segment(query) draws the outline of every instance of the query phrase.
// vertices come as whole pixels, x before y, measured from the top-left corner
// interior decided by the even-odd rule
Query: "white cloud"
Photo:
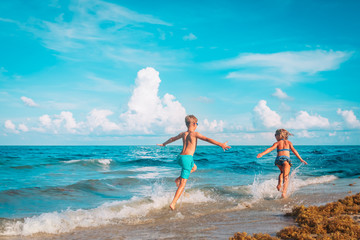
[[[228,74],[226,78],[232,78],[242,80],[265,80],[285,83],[289,83],[303,80],[303,76],[310,76],[320,72],[335,70],[339,68],[340,64],[348,60],[353,53],[352,52],[338,51],[312,50],[314,51],[305,51],[293,52],[293,51],[268,54],[252,53],[247,53],[241,54],[236,58],[218,61],[214,62],[209,65],[212,67],[226,69],[239,69],[239,71],[233,71]]]
[[[291,98],[284,92],[279,88],[276,88],[275,94],[274,92],[272,95],[272,96],[277,97],[277,98],[285,100],[285,99],[290,100]]]
[[[16,21],[11,19],[4,18],[0,18],[0,22],[4,22],[11,23],[19,24],[20,23]]]
[[[261,139],[272,140],[276,139],[274,137],[274,132],[262,132],[261,134],[260,132]]]
[[[209,103],[213,102],[213,100],[207,97],[204,96],[200,96],[195,99],[197,100],[204,103]]]
[[[322,129],[331,127],[330,123],[328,119],[316,114],[312,115],[305,111],[299,111],[296,116],[296,117],[284,122],[281,121],[281,116],[276,112],[272,110],[267,106],[267,102],[264,100],[260,100],[253,110],[254,114],[254,124],[258,126],[264,126],[267,128],[277,128],[282,127],[290,129],[304,129],[302,130],[311,129],[318,129],[318,128]]]
[[[24,124],[19,124],[18,129],[24,132],[28,132],[29,131],[28,127]]]
[[[311,115],[305,111],[299,111],[295,119],[291,119],[286,123],[284,124],[286,128],[295,129],[304,129],[323,128],[329,128],[330,126],[329,120],[319,115]]]
[[[239,71],[235,72],[231,72],[225,77],[228,79],[247,80],[251,81],[256,80],[263,80],[270,81],[279,82],[283,81],[282,78],[276,75],[275,76],[270,73],[258,73],[260,72],[255,73],[249,72],[244,72]]]
[[[332,133],[330,131],[329,135],[331,137],[336,136],[336,131]]]
[[[296,132],[296,136],[300,137],[301,138],[310,138],[317,137],[316,133],[312,132],[310,132],[307,130],[303,130],[301,131],[297,133]]]
[[[337,112],[340,116],[342,116],[344,120],[346,125],[350,128],[356,128],[354,129],[360,128],[360,122],[357,118],[352,110],[344,110],[338,109]]]
[[[128,47],[121,47],[115,46],[117,47],[102,47],[103,51],[103,55],[112,60],[116,62],[123,62],[131,64],[135,64],[141,66],[147,65],[178,66],[184,64],[180,63],[179,59],[184,59],[188,57],[188,54],[178,50],[165,50],[155,51],[155,48],[151,48],[151,51],[141,49],[137,49]]]
[[[237,58],[218,62],[220,67],[227,68],[250,66],[273,68],[283,73],[290,74],[306,73],[313,74],[317,73],[317,72],[333,70],[337,69],[341,63],[347,60],[353,53],[338,51],[333,51],[315,50],[313,51],[287,52],[283,52],[268,54],[251,53],[239,55]]]
[[[267,106],[267,102],[264,100],[260,100],[253,110],[254,111],[255,123],[257,126],[260,122],[260,124],[268,128],[273,128],[280,127],[282,124],[280,115],[278,114]]]
[[[62,111],[60,115],[56,116],[56,120],[55,118],[54,123],[57,127],[60,127],[60,124],[64,122],[64,126],[68,132],[75,133],[77,128],[78,128],[78,125],[73,117],[73,115],[71,112],[67,111]]]
[[[16,128],[15,124],[10,120],[6,120],[5,123],[5,128],[15,133],[19,133],[19,132]]]
[[[21,99],[27,106],[34,107],[38,106],[38,104],[37,104],[30,98],[23,96],[22,95]]]
[[[176,101],[174,96],[170,94],[166,93],[162,99],[163,109],[161,114],[163,119],[163,123],[165,126],[165,132],[170,133],[174,133],[180,131],[183,127],[184,122],[184,118],[186,114],[186,111],[179,101]]]
[[[292,108],[290,106],[283,102],[281,102],[280,106],[280,110],[281,108],[283,112],[290,112]]]
[[[52,18],[54,20],[33,18],[27,22],[18,22],[7,19],[0,19],[0,21],[13,22],[22,30],[30,32],[41,41],[44,47],[58,52],[56,56],[67,61],[86,61],[93,60],[101,62],[106,61],[111,61],[123,63],[135,63],[142,67],[145,65],[157,65],[173,66],[184,63],[183,58],[187,58],[190,54],[185,50],[171,50],[157,44],[158,40],[156,37],[158,34],[156,28],[147,28],[148,24],[162,27],[167,31],[172,24],[152,15],[139,13],[115,3],[100,0],[84,1],[72,0],[63,4],[63,7],[69,10],[69,14],[62,13]]]
[[[97,127],[101,127],[103,131],[107,132],[112,131],[117,131],[121,130],[121,127],[117,124],[113,122],[110,121],[107,117],[113,114],[114,113],[109,110],[101,110],[93,109],[89,114],[87,117],[88,124],[90,128],[90,131],[94,131]]]
[[[43,41],[45,47],[64,53],[68,53],[77,49],[82,49],[90,44],[93,46],[98,43],[103,45],[109,45],[113,46],[115,41],[118,47],[131,44],[135,41],[152,35],[140,29],[142,24],[147,24],[169,26],[173,25],[150,15],[138,13],[127,8],[121,6],[117,4],[99,0],[93,0],[91,1],[81,1],[80,5],[78,1],[72,1],[68,7],[71,12],[71,18],[64,20],[62,13],[54,22],[39,20],[37,19],[25,25],[21,25],[22,28],[33,33]],[[136,26],[129,31],[129,26]]]
[[[51,127],[52,123],[52,121],[49,115],[46,114],[44,115],[40,117],[39,116],[39,120],[41,124],[41,125],[47,128]]]
[[[71,111],[62,111],[57,115],[51,115],[45,114],[39,117],[37,125],[28,127],[24,124],[20,124],[18,129],[9,119],[5,124],[8,130],[16,131],[20,130],[25,132],[30,130],[45,133],[57,133],[88,134],[97,130],[105,132],[117,131],[120,134],[127,134],[132,135],[158,133],[167,133],[171,134],[179,132],[186,129],[185,122],[186,111],[180,102],[176,100],[175,96],[167,93],[161,98],[158,93],[161,81],[159,77],[159,73],[153,68],[149,67],[139,71],[135,80],[135,86],[131,96],[128,102],[128,108],[126,112],[122,113],[117,121],[110,120],[110,116],[114,114],[112,111],[104,109],[94,109],[88,113],[85,121],[76,121]],[[224,123],[222,120],[215,120],[211,121],[205,118],[201,127],[206,131],[223,131]]]
[[[83,89],[95,91],[108,92],[116,92],[120,93],[124,92],[128,93],[129,92],[129,88],[118,84],[114,81],[98,77],[92,74],[88,74],[88,79],[93,80],[94,84],[88,84],[87,82],[87,85],[82,87]]]
[[[190,34],[183,37],[184,40],[189,40],[190,41],[195,40],[198,38],[192,33],[190,33]]]
[[[256,135],[255,134],[245,133],[244,135],[243,133],[241,137],[246,140],[252,140],[256,138]]]
[[[63,111],[58,115],[54,115],[53,119],[48,115],[46,114],[40,117],[39,116],[40,128],[33,128],[37,131],[44,132],[45,130],[46,129],[51,130],[55,133],[58,133],[63,127],[68,132],[73,133],[77,133],[77,129],[81,128],[82,123],[77,123],[75,119],[74,120],[73,115],[71,112],[67,111]]]
[[[166,94],[161,100],[158,94],[158,90],[161,81],[159,77],[159,73],[154,69],[149,67],[139,71],[135,83],[135,88],[131,97],[128,103],[128,111],[121,115],[121,117],[124,121],[125,129],[145,133],[152,133],[155,127],[161,126],[167,128],[164,130],[168,133],[173,133],[183,128],[184,124],[184,118],[186,115],[185,109],[180,102],[176,101],[174,96],[170,94]]]
[[[221,119],[220,121],[214,120],[210,122],[209,121],[208,119],[204,119],[203,121],[200,121],[198,129],[199,131],[210,132],[223,132],[224,124],[224,123]]]

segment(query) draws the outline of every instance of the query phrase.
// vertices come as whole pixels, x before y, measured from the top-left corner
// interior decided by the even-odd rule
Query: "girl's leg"
[[[284,180],[284,184],[282,196],[284,198],[286,198],[286,195],[289,182],[289,175],[291,166],[290,165],[286,160],[284,163],[283,169],[284,171],[283,170],[284,177],[283,175]]]
[[[280,169],[281,173],[279,174],[278,181],[277,190],[280,191],[283,180],[283,167],[278,165],[275,165]]]
[[[171,210],[174,210],[175,208],[176,203],[179,198],[181,195],[185,187],[187,180],[188,179],[185,179],[181,178],[181,181],[179,186],[176,192],[173,200],[171,204],[170,205]]]

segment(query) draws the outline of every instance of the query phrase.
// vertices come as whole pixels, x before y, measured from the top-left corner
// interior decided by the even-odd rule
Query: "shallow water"
[[[216,146],[199,146],[194,157],[198,170],[190,176],[184,196],[180,198],[175,212],[171,212],[168,207],[176,190],[174,179],[180,174],[180,169],[175,160],[181,149],[178,145],[164,148],[153,146],[121,146],[15,147],[1,146],[0,151],[0,235],[6,239],[28,238],[33,239],[81,239],[86,238],[97,239],[146,239],[173,238],[220,239],[227,238],[237,231],[274,233],[284,227],[294,222],[282,215],[298,204],[317,205],[336,200],[351,193],[359,192],[360,181],[359,146],[297,146],[298,153],[310,164],[304,167],[292,154],[293,164],[288,199],[280,199],[280,194],[276,189],[278,169],[274,164],[276,152],[272,152],[260,159],[255,158],[257,154],[267,148],[263,146],[236,146],[226,153]]]

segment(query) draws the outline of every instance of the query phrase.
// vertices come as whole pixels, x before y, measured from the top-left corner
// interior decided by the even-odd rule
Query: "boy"
[[[197,167],[194,163],[193,159],[193,155],[195,151],[197,144],[197,139],[200,139],[221,147],[224,151],[230,148],[227,144],[227,142],[223,143],[218,142],[212,139],[206,137],[195,131],[198,125],[198,119],[193,115],[189,115],[185,117],[185,122],[188,129],[186,132],[183,132],[176,136],[171,138],[162,144],[156,144],[159,146],[165,147],[166,145],[175,141],[182,138],[183,142],[183,148],[180,154],[177,158],[178,164],[182,167],[181,174],[175,181],[178,188],[176,192],[173,200],[170,205],[170,209],[174,210],[177,201],[181,195],[185,187],[187,180],[192,172],[196,171]]]

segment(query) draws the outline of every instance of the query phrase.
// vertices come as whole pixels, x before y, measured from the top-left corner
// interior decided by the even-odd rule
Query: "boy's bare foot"
[[[170,204],[170,206],[169,206],[172,211],[175,210],[175,204]]]
[[[181,180],[179,176],[176,180],[175,178],[176,187],[177,186],[178,188],[181,182]]]
[[[283,199],[287,198],[286,193],[282,193],[282,197]]]
[[[281,184],[278,184],[280,185],[276,185],[278,186],[276,187],[279,192],[281,189]]]

